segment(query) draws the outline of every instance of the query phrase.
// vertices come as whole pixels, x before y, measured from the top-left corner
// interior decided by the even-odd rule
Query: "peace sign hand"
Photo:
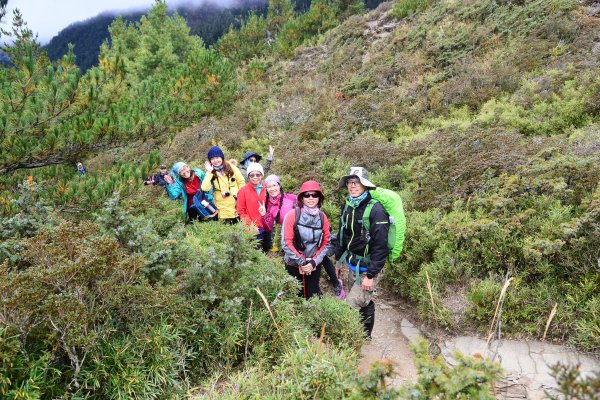
[[[261,203],[260,201],[258,202],[259,206],[258,210],[260,215],[262,216],[266,215],[266,209],[265,202],[263,202]]]

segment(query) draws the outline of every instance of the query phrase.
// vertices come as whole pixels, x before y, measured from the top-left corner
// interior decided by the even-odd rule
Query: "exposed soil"
[[[378,294],[375,300],[376,308],[376,319],[371,341],[367,342],[362,349],[362,357],[359,363],[359,372],[363,375],[367,373],[371,364],[379,360],[391,360],[394,366],[394,376],[385,383],[394,388],[398,388],[408,383],[416,383],[417,371],[414,361],[414,355],[409,347],[409,339],[403,335],[401,328],[402,319],[406,319],[407,307],[397,300],[386,299],[383,293],[386,289],[378,289]]]

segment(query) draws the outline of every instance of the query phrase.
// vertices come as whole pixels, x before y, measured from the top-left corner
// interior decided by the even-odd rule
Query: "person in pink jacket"
[[[264,229],[267,231],[273,231],[276,224],[282,224],[285,216],[288,212],[294,208],[297,203],[297,195],[289,193],[284,193],[279,177],[275,175],[269,175],[264,182],[267,190],[265,208],[258,210],[261,212]]]
[[[270,248],[270,232],[265,230],[263,222],[262,214],[259,210],[265,207],[266,197],[266,190],[262,181],[264,172],[262,166],[257,163],[250,163],[247,168],[249,182],[238,191],[236,208],[240,219],[247,225],[256,231],[256,237],[260,243],[260,248],[266,253]]]

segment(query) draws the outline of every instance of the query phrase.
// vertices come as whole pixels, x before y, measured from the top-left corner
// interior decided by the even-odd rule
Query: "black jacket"
[[[368,266],[367,277],[372,278],[378,274],[383,268],[389,254],[388,243],[389,221],[389,216],[381,204],[378,202],[373,205],[370,215],[370,231],[367,233],[363,225],[362,218],[367,205],[372,198],[368,193],[364,200],[355,208],[349,206],[344,214],[345,203],[342,207],[339,234],[339,242],[334,253],[338,260],[347,249],[353,254],[347,259],[354,265],[356,265],[355,255],[362,256],[368,255],[370,258],[370,262]],[[368,244],[368,251],[365,255],[365,250]],[[343,228],[342,221],[344,221],[345,228]]]
[[[154,185],[160,186],[164,188],[166,186],[166,182],[163,175],[159,172],[154,176]]]

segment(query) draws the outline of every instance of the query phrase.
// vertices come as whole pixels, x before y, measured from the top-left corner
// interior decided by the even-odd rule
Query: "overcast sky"
[[[18,8],[32,31],[38,33],[38,38],[42,45],[46,43],[61,30],[74,22],[81,21],[96,16],[104,11],[115,10],[121,11],[130,10],[148,9],[154,4],[154,0],[8,0],[7,8],[8,12],[2,22],[4,29],[10,29],[12,20],[12,10]],[[175,6],[184,2],[180,0],[167,0],[168,6]],[[188,0],[187,3],[201,3],[203,0]]]

